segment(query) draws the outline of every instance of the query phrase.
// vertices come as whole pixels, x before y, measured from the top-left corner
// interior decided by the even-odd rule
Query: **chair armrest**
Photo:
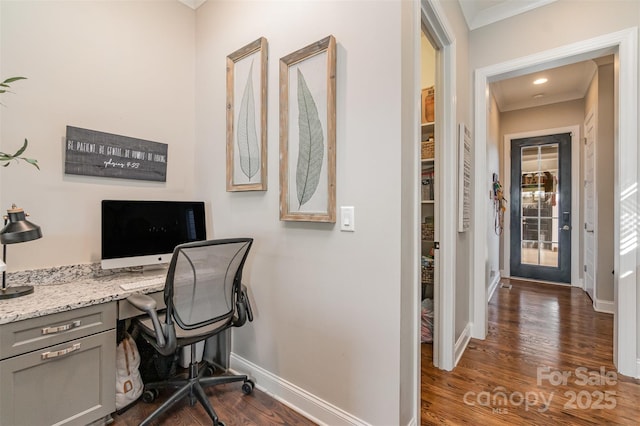
[[[157,305],[155,300],[149,296],[144,294],[133,294],[128,296],[126,300],[138,309],[146,313],[151,319],[156,335],[156,339],[157,345],[161,348],[166,345],[166,341],[163,328],[161,325],[156,311]]]
[[[236,304],[236,316],[232,322],[233,326],[238,327],[242,326],[246,322],[247,318],[250,322],[253,321],[253,315],[252,310],[247,293],[247,289],[245,285],[242,285],[240,292],[237,297]]]
[[[251,305],[248,296],[247,291],[247,287],[244,285],[242,285],[242,298],[245,304],[247,313],[248,320],[251,322],[253,321],[253,314]]]
[[[151,311],[155,311],[157,307],[156,301],[148,295],[144,294],[133,294],[128,296],[126,300],[138,309],[143,311],[149,315]]]

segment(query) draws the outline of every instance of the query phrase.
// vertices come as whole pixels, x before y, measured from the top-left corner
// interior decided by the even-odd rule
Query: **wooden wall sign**
[[[67,126],[65,149],[65,173],[69,174],[166,182],[166,175],[168,144],[161,143],[69,126]]]

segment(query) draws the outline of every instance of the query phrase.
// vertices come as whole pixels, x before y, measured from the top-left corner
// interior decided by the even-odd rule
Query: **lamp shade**
[[[10,244],[24,242],[38,239],[42,237],[41,227],[27,220],[23,209],[13,205],[11,209],[7,210],[8,218],[8,222],[0,232],[0,242],[3,244]]]

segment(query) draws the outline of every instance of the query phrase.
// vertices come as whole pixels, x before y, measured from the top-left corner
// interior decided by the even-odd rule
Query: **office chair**
[[[144,384],[143,400],[150,402],[158,395],[158,388],[179,389],[139,425],[147,425],[182,399],[188,397],[192,407],[198,399],[215,425],[223,426],[202,388],[222,384],[243,381],[242,390],[246,395],[252,392],[255,383],[245,375],[225,375],[205,378],[205,373],[213,371],[213,367],[204,362],[205,368],[200,368],[196,358],[195,344],[230,328],[242,326],[246,320],[252,321],[253,317],[245,287],[241,283],[243,267],[253,241],[251,238],[202,241],[178,245],[174,250],[167,274],[164,292],[166,312],[157,313],[154,299],[146,295],[136,294],[129,296],[127,300],[148,315],[134,319],[134,325],[144,338],[162,355],[172,355],[179,348],[190,345],[191,351],[191,360],[188,370],[188,378],[180,378]]]

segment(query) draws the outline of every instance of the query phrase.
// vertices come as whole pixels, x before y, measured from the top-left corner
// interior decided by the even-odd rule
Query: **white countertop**
[[[134,293],[150,293],[160,291],[164,288],[166,269],[147,272],[122,272],[106,276],[80,275],[77,270],[60,277],[58,283],[54,282],[43,284],[38,283],[38,276],[42,282],[51,281],[46,279],[49,270],[27,271],[21,274],[21,278],[28,277],[27,282],[13,282],[7,278],[7,286],[28,284],[35,286],[32,294],[15,298],[0,300],[0,324],[8,323],[98,304],[123,299]],[[140,289],[132,290],[124,290],[120,288],[120,284],[141,280],[150,282],[148,286]]]

